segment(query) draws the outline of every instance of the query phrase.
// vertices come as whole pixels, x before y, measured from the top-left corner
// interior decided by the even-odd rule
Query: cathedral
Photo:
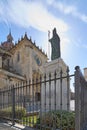
[[[41,99],[41,107],[43,112],[44,110],[44,105],[46,100],[46,109],[49,110],[49,102],[51,98],[51,109],[54,110],[55,106],[54,102],[57,102],[56,109],[60,109],[60,105],[62,101],[62,108],[65,110],[70,109],[70,106],[68,105],[70,100],[70,86],[67,87],[68,83],[66,82],[70,82],[70,79],[62,79],[62,82],[61,79],[62,77],[67,77],[68,71],[68,67],[60,56],[55,58],[54,56],[51,62],[50,60],[48,63],[48,58],[46,54],[37,46],[35,42],[34,41],[33,43],[31,38],[28,38],[27,33],[22,37],[21,38],[15,45],[13,42],[13,38],[11,33],[11,31],[7,37],[7,41],[1,43],[0,48],[0,88],[7,88],[14,85],[16,87],[20,85],[21,85],[22,88],[25,87],[20,84],[26,81],[31,81],[31,85],[30,87],[28,86],[30,94],[31,99],[35,99],[34,100],[38,99],[40,101]],[[39,84],[33,84],[36,82],[36,78],[40,80],[40,76],[42,76],[42,82],[39,82]],[[25,89],[23,91],[23,95],[22,94],[20,89],[19,95],[21,95],[23,96],[24,94],[26,98],[30,98],[28,97],[27,97]],[[62,95],[60,95],[61,93],[62,91]],[[61,98],[62,96],[62,100],[61,102]],[[32,96],[36,95],[35,96],[35,97]],[[6,100],[7,102],[7,97]],[[38,91],[37,89],[38,87]]]
[[[30,79],[31,80],[36,76],[40,76],[43,72],[43,67],[45,63],[46,63],[48,59],[46,54],[37,46],[35,42],[32,42],[31,37],[30,40],[25,32],[25,34],[22,38],[21,36],[21,40],[17,40],[19,41],[15,44],[13,42],[13,38],[11,33],[10,31],[7,37],[7,41],[1,43],[0,48],[0,88],[10,86],[12,84],[16,84],[18,82],[25,81]]]

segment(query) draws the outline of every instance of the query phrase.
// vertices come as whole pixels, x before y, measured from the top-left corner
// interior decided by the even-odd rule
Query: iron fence
[[[71,95],[70,88],[70,82],[72,77],[74,77],[74,75],[69,75],[69,70],[67,67],[66,73],[61,70],[60,72],[55,71],[55,72],[49,74],[45,74],[41,76],[38,76],[38,75],[31,80],[24,82],[19,83],[14,85],[9,86],[9,88],[4,88],[0,90],[0,117],[12,121],[13,126],[15,123],[16,122],[24,125],[27,126],[40,129],[44,129],[48,130],[52,129],[56,130],[57,129],[66,130],[64,129],[70,130],[72,127],[74,130],[75,126],[75,119],[74,121],[75,116],[75,112],[70,110],[70,100],[71,98],[70,93]]]
[[[76,66],[75,70],[76,68],[75,75],[75,114],[76,112],[75,117],[75,130],[86,130],[87,128],[87,82],[84,77],[81,71],[79,66]]]

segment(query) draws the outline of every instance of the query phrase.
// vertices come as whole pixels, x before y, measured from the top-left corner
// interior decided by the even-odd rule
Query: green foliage
[[[23,107],[16,107],[15,110],[15,118],[21,119],[21,118],[26,116],[26,109]]]
[[[55,127],[58,128],[56,129],[61,128],[61,125],[63,130],[64,130],[68,128],[75,128],[75,113],[74,112],[62,111],[54,111],[50,112],[44,113],[43,114],[40,119],[40,116],[37,120],[36,125],[39,126],[37,125],[41,124],[43,128],[44,126],[48,129],[47,130],[51,127]]]
[[[31,116],[23,117],[22,120],[23,121],[22,124],[24,124],[28,126],[33,127],[36,123],[38,116],[39,115],[33,115],[35,116]]]
[[[26,115],[26,109],[22,107],[16,106],[15,109],[15,119],[20,119]],[[12,112],[13,114],[12,109],[12,107],[6,107],[8,108],[4,108],[0,110],[0,116],[4,118],[12,118]]]

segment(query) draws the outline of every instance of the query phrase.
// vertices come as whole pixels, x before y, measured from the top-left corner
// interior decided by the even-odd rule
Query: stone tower
[[[1,47],[6,50],[10,50],[14,45],[13,40],[13,38],[11,34],[11,31],[9,31],[9,34],[7,36],[7,41],[6,41],[2,43],[1,42]]]

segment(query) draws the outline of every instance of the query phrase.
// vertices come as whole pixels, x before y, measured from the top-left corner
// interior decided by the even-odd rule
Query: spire
[[[14,41],[13,40],[13,38],[11,34],[11,29],[9,29],[9,33],[7,37],[7,41],[10,42]]]
[[[9,29],[9,34],[7,36],[7,41],[4,41],[1,45],[2,48],[6,50],[10,50],[14,45],[13,41],[12,43],[13,39],[13,38],[11,34],[11,29]]]
[[[27,34],[27,32],[25,32],[24,38],[28,39]]]

